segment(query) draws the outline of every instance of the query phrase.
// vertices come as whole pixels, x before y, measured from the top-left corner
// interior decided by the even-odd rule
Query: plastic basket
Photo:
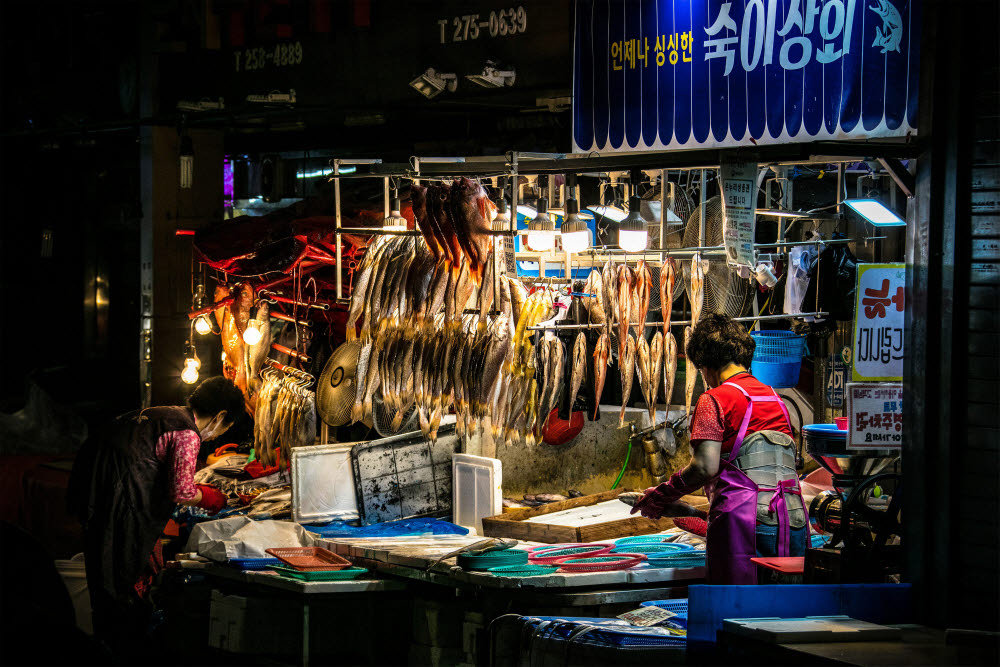
[[[614,544],[597,543],[593,544],[544,550],[532,553],[529,557],[530,562],[537,564],[553,564],[558,563],[567,559],[602,556],[608,553],[614,548]]]
[[[595,572],[624,570],[633,567],[646,560],[646,555],[631,553],[620,553],[614,555],[580,558],[570,558],[559,563],[560,571],[572,573],[577,572]]]
[[[230,559],[228,562],[229,565],[245,571],[252,571],[269,569],[276,565],[280,565],[281,561],[276,558],[244,558],[242,559]]]
[[[654,606],[673,613],[676,615],[670,618],[665,620],[663,624],[674,628],[686,630],[687,626],[688,612],[688,599],[672,599],[670,600],[660,600],[648,601],[640,603],[640,607],[647,607]]]
[[[518,565],[508,565],[493,567],[488,570],[491,574],[501,577],[520,577],[537,576],[551,574],[557,571],[558,566],[527,564],[522,564]]]
[[[527,564],[529,555],[527,551],[516,549],[507,549],[486,552],[482,554],[460,554],[457,559],[458,565],[466,570],[485,571],[494,567]]]
[[[751,333],[756,345],[753,358],[751,371],[755,378],[764,384],[774,387],[792,387],[797,386],[801,369],[801,364],[805,349],[805,337],[789,331],[763,331]]]
[[[634,536],[619,538],[614,541],[616,546],[648,544],[664,544],[668,538],[673,537],[672,535],[655,534],[651,535]]]
[[[352,580],[368,573],[368,569],[357,567],[352,567],[342,570],[302,571],[287,567],[281,566],[275,566],[272,569],[284,577],[309,582],[341,581]]]
[[[635,544],[623,545],[611,550],[610,554],[629,553],[643,554],[651,558],[671,554],[696,551],[692,546],[683,544],[662,543],[656,544],[641,544]]]
[[[346,569],[352,566],[351,562],[326,549],[319,547],[287,547],[283,548],[269,548],[264,551],[274,556],[290,567],[300,571],[325,571]]]

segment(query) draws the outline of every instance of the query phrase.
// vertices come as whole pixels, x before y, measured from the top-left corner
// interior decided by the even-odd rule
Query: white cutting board
[[[882,641],[899,639],[901,635],[900,629],[871,623],[840,615],[835,616],[819,616],[800,618],[779,618],[775,617],[759,618],[724,619],[723,624],[725,630],[737,634],[775,643],[849,642],[862,641]]]
[[[500,514],[502,510],[502,464],[499,459],[463,454],[454,454],[452,458],[453,504],[452,510],[454,523],[474,531],[479,535],[483,535],[482,518]]]
[[[300,524],[323,523],[333,520],[355,520],[359,518],[351,456],[352,445],[333,444],[329,445],[296,447],[291,450],[292,504],[292,520]]]
[[[524,520],[526,522],[573,527],[579,527],[626,519],[630,516],[631,507],[616,499],[592,505],[568,509],[562,511],[535,516]]]

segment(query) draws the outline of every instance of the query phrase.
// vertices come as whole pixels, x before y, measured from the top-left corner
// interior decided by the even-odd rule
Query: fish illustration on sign
[[[900,43],[902,35],[902,19],[896,7],[888,0],[878,0],[877,5],[868,7],[882,19],[883,23],[882,27],[876,27],[876,37],[872,45],[874,47],[878,46],[882,48],[882,55],[892,51],[900,52]]]

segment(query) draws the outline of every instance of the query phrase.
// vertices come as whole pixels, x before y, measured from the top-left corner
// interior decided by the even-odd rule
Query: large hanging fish
[[[622,386],[622,400],[619,427],[623,426],[626,409],[630,396],[632,388],[636,354],[636,341],[629,333],[625,333],[625,347],[619,360],[619,364]]]
[[[689,346],[693,330],[692,326],[686,326],[684,332],[685,356],[685,414],[690,417],[692,403],[698,371],[691,360],[689,353]]]
[[[590,272],[584,288],[585,293],[595,295],[592,297],[584,297],[588,312],[589,322],[592,324],[599,324],[603,325],[607,323],[607,316],[604,307],[604,289],[602,276],[599,270],[595,269]]]
[[[672,312],[673,293],[676,280],[676,261],[672,258],[668,257],[663,261],[660,274],[660,293],[661,311],[663,326],[662,330],[664,338],[670,334],[670,327]]]
[[[671,404],[677,368],[677,342],[672,333],[668,333],[664,339],[663,352],[664,400],[668,412]]]
[[[648,381],[650,384],[649,393],[651,397],[649,405],[649,417],[655,421],[655,407],[657,400],[660,381],[660,376],[663,363],[663,352],[664,338],[662,332],[658,331],[654,335],[650,347],[650,353],[651,367]]]
[[[617,291],[618,315],[619,357],[624,354],[632,310],[632,302],[634,279],[634,274],[632,270],[626,263],[618,268]]]
[[[608,364],[608,359],[610,351],[610,339],[608,333],[602,333],[599,338],[595,348],[593,365],[594,371],[594,377],[595,401],[593,419],[596,419],[599,411],[599,407],[605,381]]]
[[[572,409],[581,385],[586,375],[587,357],[587,353],[586,334],[581,331],[576,337],[573,348],[572,362],[571,383],[569,401],[570,411]]]
[[[607,334],[611,335],[613,323],[618,317],[618,302],[617,298],[618,288],[618,283],[617,272],[608,260],[605,264],[602,270],[602,285],[603,291],[602,302],[605,312],[607,323]]]
[[[695,326],[699,320],[703,309],[704,299],[704,287],[705,275],[709,267],[709,261],[701,259],[700,253],[695,253],[691,261],[691,293],[690,291],[692,314],[692,318],[691,327]]]
[[[637,337],[645,337],[645,326],[651,298],[652,290],[652,277],[651,272],[647,264],[644,260],[640,260],[637,265],[634,277],[634,289],[633,293],[635,302],[632,310],[638,314],[635,320],[638,324],[634,328]]]
[[[635,364],[636,372],[639,383],[641,393],[648,406],[654,405],[654,399],[650,395],[650,389],[651,385],[650,381],[651,367],[650,348],[644,337],[640,336],[637,338]]]

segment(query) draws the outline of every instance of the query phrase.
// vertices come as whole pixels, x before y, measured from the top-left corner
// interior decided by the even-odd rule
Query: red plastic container
[[[352,566],[351,562],[326,549],[318,547],[294,547],[292,548],[271,548],[266,550],[267,553],[277,558],[289,566],[300,571],[317,571],[342,570]]]
[[[844,431],[848,430],[849,422],[849,417],[838,417],[834,419],[838,429]]]

